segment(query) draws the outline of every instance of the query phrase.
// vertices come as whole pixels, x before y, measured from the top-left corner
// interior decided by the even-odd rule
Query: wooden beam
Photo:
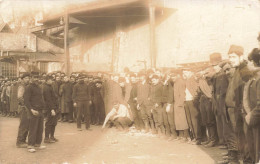
[[[69,46],[69,17],[68,12],[66,12],[64,18],[64,50],[66,58],[65,67],[66,70],[65,71],[68,76],[70,73],[70,61]]]
[[[149,9],[150,23],[150,50],[151,66],[152,68],[156,68],[156,51],[155,36],[155,6],[153,5],[153,1],[151,0],[149,5]]]

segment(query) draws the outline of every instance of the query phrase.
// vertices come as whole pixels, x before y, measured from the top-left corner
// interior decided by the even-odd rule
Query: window
[[[2,76],[6,77],[11,78],[17,77],[17,66],[16,64],[12,64],[7,62],[0,62],[0,64]]]

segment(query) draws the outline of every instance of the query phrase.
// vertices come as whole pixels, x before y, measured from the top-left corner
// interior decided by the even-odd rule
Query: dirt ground
[[[92,126],[93,131],[77,131],[75,123],[58,123],[56,132],[56,136],[59,140],[59,142],[52,144],[43,144],[47,146],[45,150],[40,150],[35,153],[29,153],[25,148],[16,148],[15,142],[16,144],[17,131],[19,123],[19,119],[15,118],[10,118],[0,117],[0,164],[80,164],[108,164],[112,163],[149,164],[169,164],[211,164],[220,159],[221,150],[216,147],[212,148],[205,148],[202,146],[191,145],[186,143],[181,143],[178,141],[168,141],[150,134],[132,133],[131,132],[127,133],[120,132],[115,129],[109,129],[102,132],[100,126]]]

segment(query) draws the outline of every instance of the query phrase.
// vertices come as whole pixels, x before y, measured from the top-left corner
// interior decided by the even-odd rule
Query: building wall
[[[228,49],[231,44],[236,44],[244,47],[246,56],[254,47],[259,47],[256,39],[259,31],[260,31],[260,6],[259,1],[247,0],[243,1],[235,0],[224,1],[210,0],[199,1],[185,0],[164,0],[165,7],[178,9],[168,19],[156,27],[157,63],[157,67],[172,67],[177,64],[194,62],[207,61],[209,60],[209,55],[214,52],[220,52],[226,59]],[[119,56],[117,66],[117,71],[122,71],[125,67],[136,68],[141,65],[136,61],[146,61],[148,67],[150,66],[149,29],[149,25],[148,24],[137,29],[131,30],[122,34],[120,38]],[[82,52],[85,54],[84,63],[103,63],[109,66],[111,63],[113,40],[111,39],[97,44],[85,52]],[[80,47],[75,47],[70,49],[71,55],[80,53]],[[84,68],[79,68],[83,70]]]

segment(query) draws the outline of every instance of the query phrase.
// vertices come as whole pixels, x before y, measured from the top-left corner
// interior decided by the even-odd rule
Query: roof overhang
[[[85,30],[88,34],[88,39],[96,39],[100,35],[106,34],[106,39],[111,38],[119,26],[121,31],[128,31],[141,26],[149,23],[149,6],[150,4],[148,0],[100,0],[94,2],[78,5],[68,6],[67,11],[69,15],[70,25],[69,24],[70,36],[69,38],[70,42],[70,46],[73,45],[73,41],[79,36],[77,34],[75,35],[72,33],[81,33]],[[66,12],[55,15],[48,16],[41,22],[43,25],[38,27],[32,28],[31,31],[38,36],[62,48],[64,43],[63,38],[64,24],[63,26],[62,20]],[[176,10],[174,9],[165,8],[159,3],[154,3],[155,11],[155,23],[158,24],[171,15]],[[95,35],[92,33],[97,33]]]

